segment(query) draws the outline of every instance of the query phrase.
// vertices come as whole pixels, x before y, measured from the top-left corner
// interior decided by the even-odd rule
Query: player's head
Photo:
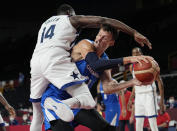
[[[97,35],[95,41],[95,43],[98,47],[99,45],[104,46],[109,46],[107,47],[112,46],[113,46],[115,42],[116,38],[117,40],[118,35],[118,31],[114,28],[111,26],[107,24],[103,24],[100,29]]]
[[[138,47],[136,47],[132,49],[132,56],[138,56],[143,55],[142,50]]]
[[[74,16],[75,15],[75,11],[74,10],[70,5],[66,4],[64,4],[60,5],[57,9],[57,15],[65,15]]]

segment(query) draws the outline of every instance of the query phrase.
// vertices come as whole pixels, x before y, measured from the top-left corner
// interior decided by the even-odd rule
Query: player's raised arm
[[[80,28],[78,27],[84,28],[88,27],[93,28],[99,28],[101,24],[108,24],[121,31],[130,35],[134,37],[135,41],[139,43],[142,46],[144,46],[145,43],[150,49],[152,48],[151,44],[147,38],[138,32],[134,29],[130,27],[122,22],[118,20],[105,17],[97,16],[89,16],[77,15],[75,16],[71,16],[70,18],[71,24],[76,28]]]

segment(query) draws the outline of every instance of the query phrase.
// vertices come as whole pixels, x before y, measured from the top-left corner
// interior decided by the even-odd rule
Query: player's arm
[[[138,56],[134,57],[134,56],[118,58],[116,59],[112,59],[106,60],[108,59],[103,59],[99,58],[97,54],[94,46],[87,40],[82,40],[73,48],[71,56],[74,62],[75,62],[79,59],[85,59],[85,60],[90,67],[95,71],[97,72],[101,72],[107,69],[112,69],[110,68],[118,67],[118,65],[122,64],[126,65],[125,64],[137,62],[141,64],[141,60],[142,60],[148,63],[148,60],[147,62],[146,58],[150,59],[154,59],[152,57],[146,56]],[[79,57],[75,57],[78,56],[79,54]]]
[[[160,110],[162,114],[164,111],[164,88],[162,80],[159,74],[156,78],[156,79],[158,86],[160,94],[161,99],[160,100]]]
[[[5,98],[3,96],[1,92],[0,94],[0,101],[8,111],[10,115],[15,116],[16,114],[14,108],[11,106],[9,104]]]
[[[160,127],[164,127],[164,128],[168,126],[168,123],[165,122],[157,126]]]
[[[129,67],[129,70],[132,75],[133,65],[132,63]]]
[[[85,59],[85,58],[89,52],[95,52],[96,51],[95,48],[91,42],[85,39],[83,40],[82,40],[75,45],[72,50],[71,56],[74,61],[75,62],[79,60],[78,57],[79,59],[78,55],[79,57],[80,55],[80,59]]]
[[[103,85],[103,89],[105,94],[110,94],[115,93],[125,88],[132,87],[135,85],[141,85],[142,83],[136,79],[133,79],[129,81],[127,81],[123,83],[119,83],[115,80],[113,80],[111,76],[108,74],[110,74],[110,70],[105,70],[107,71],[104,71],[102,75],[100,77],[101,81]]]
[[[134,104],[132,104],[131,113],[131,115],[129,119],[129,123],[132,124],[134,122],[134,118],[135,110]]]
[[[101,24],[108,24],[117,29],[134,37],[135,41],[139,43],[142,46],[144,46],[145,43],[150,49],[152,48],[151,44],[147,38],[138,32],[122,22],[118,20],[104,17],[96,16],[86,16],[78,15],[76,16],[71,16],[70,19],[71,23],[76,29],[80,27],[83,28],[89,27],[90,28],[99,28]]]
[[[130,112],[131,110],[133,100],[135,97],[135,88],[133,87],[129,100],[127,106],[127,108]]]
[[[125,99],[124,90],[120,90],[122,91],[118,91],[120,92],[118,93],[121,99],[122,107],[121,113],[122,113],[123,118],[125,118],[127,114],[126,109],[126,104]]]

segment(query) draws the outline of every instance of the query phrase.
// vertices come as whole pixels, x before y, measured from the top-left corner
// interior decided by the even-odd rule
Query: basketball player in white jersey
[[[151,130],[152,131],[158,131],[157,123],[156,120],[158,107],[157,101],[156,86],[155,81],[157,81],[159,90],[160,92],[161,99],[160,102],[160,112],[163,113],[164,111],[164,92],[163,83],[161,79],[159,74],[158,73],[156,80],[151,84],[144,86],[145,85],[139,86],[134,86],[132,93],[129,100],[128,107],[130,107],[133,98],[135,95],[135,109],[136,127],[136,131],[143,131],[144,119],[146,117],[148,118]],[[133,56],[139,56],[143,54],[140,48],[136,47],[137,48],[133,48],[132,53]],[[133,77],[135,77],[134,74],[133,66],[131,64],[130,69],[131,73],[132,72]]]
[[[7,101],[0,92],[0,101],[4,106],[9,113],[9,115],[11,115],[15,117],[16,114],[14,109]],[[1,115],[0,116],[0,131],[6,131],[4,122]]]
[[[74,118],[72,112],[67,105],[71,108],[79,108],[77,107],[89,109],[94,107],[95,103],[87,87],[84,83],[86,80],[86,78],[82,77],[79,72],[75,64],[71,62],[70,54],[70,50],[77,35],[76,33],[78,28],[93,27],[97,28],[102,24],[108,24],[120,30],[133,36],[136,41],[143,46],[145,44],[151,48],[151,44],[148,39],[133,29],[118,20],[112,19],[96,16],[76,16],[74,10],[71,6],[64,4],[59,7],[57,11],[57,16],[53,16],[44,22],[39,30],[37,42],[31,61],[31,90],[30,99],[33,104],[33,118],[32,123],[30,129],[32,131],[41,131],[41,127],[38,128],[38,123],[40,126],[43,121],[42,113],[40,105],[40,100],[41,96],[46,89],[49,83],[54,84],[57,88],[62,89],[66,89],[69,94],[73,97],[64,104],[61,101],[61,105],[57,108],[64,109],[56,115],[58,115],[65,121],[70,121]],[[54,110],[56,108],[52,107],[50,108]],[[65,112],[62,111],[65,110]]]

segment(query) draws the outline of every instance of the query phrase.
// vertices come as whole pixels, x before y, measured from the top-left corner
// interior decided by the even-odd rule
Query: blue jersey
[[[46,116],[45,114],[45,110],[43,104],[44,106],[44,102],[47,97],[50,97],[55,98],[59,100],[64,100],[72,97],[64,90],[56,88],[53,84],[49,84],[49,86],[46,90],[42,96],[41,102],[41,106],[43,111],[44,117],[45,130],[49,129],[50,127],[49,121]],[[99,76],[101,73],[102,72],[97,73],[99,72],[94,72],[90,70],[89,69],[87,65],[87,62],[85,60],[81,60],[77,62],[76,63],[77,67],[79,71],[82,74],[80,75],[87,76],[88,78],[88,86],[90,89],[97,80],[98,80]],[[107,57],[106,53],[103,53],[101,57],[101,58],[106,59],[108,59],[108,55]],[[75,115],[81,110],[79,109],[73,109],[74,116]],[[51,112],[56,119],[59,119],[54,112]],[[74,126],[78,124],[72,122],[72,123],[70,124]]]
[[[105,120],[109,122],[111,125],[118,126],[119,119],[120,113],[120,109],[119,96],[118,98],[117,94],[113,93],[115,94],[104,94],[102,83],[100,83],[100,90],[104,105],[105,105]]]
[[[89,90],[98,79],[100,74],[101,74],[101,72],[97,73],[97,72],[90,71],[87,67],[87,62],[85,60],[81,60],[81,61],[76,62],[77,67],[81,74],[81,75],[86,76],[90,79],[88,80],[88,84]],[[101,58],[106,59],[108,59],[108,57],[105,52],[104,54],[103,52],[103,56],[102,54]]]

